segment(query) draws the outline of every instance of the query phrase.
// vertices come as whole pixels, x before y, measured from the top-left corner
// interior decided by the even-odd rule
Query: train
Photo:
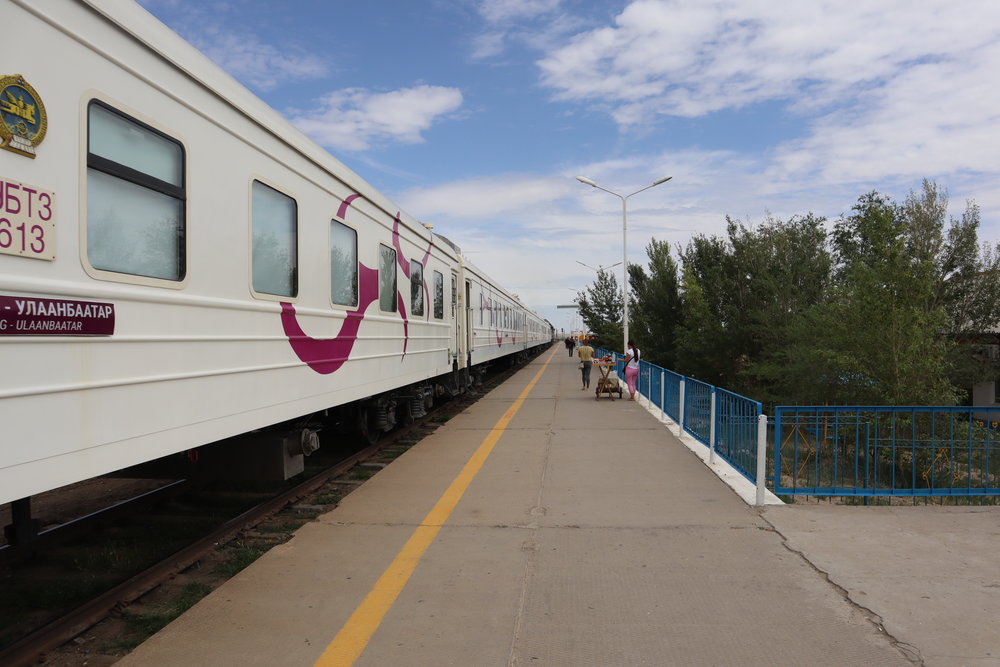
[[[406,213],[132,0],[0,0],[5,27],[0,96],[0,503],[20,502],[47,490],[166,458],[198,459],[198,453],[225,442],[233,469],[252,461],[257,473],[287,478],[302,471],[302,458],[316,449],[322,429],[354,429],[371,441],[401,422],[421,416],[436,400],[474,389],[486,366],[525,358],[553,342],[553,326],[465,258],[456,244]]]

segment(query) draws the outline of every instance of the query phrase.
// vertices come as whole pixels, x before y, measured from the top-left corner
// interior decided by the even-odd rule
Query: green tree
[[[833,238],[834,252],[837,259],[836,288],[823,321],[828,329],[815,332],[817,340],[827,352],[826,357],[837,364],[820,369],[820,375],[828,385],[837,387],[840,401],[872,404],[953,404],[957,398],[955,389],[947,380],[950,340],[941,334],[948,317],[943,307],[935,303],[934,296],[937,281],[932,259],[939,247],[933,230],[910,224],[905,207],[899,207],[880,194],[872,192],[862,196],[853,208],[854,213],[836,223]]]
[[[1000,254],[996,246],[985,244],[981,246],[978,240],[980,217],[978,206],[969,201],[961,218],[949,222],[945,231],[948,200],[947,193],[925,179],[920,193],[910,193],[902,207],[902,214],[907,224],[907,247],[913,259],[914,272],[928,277],[933,286],[924,307],[928,311],[943,307],[946,315],[943,331],[954,343],[949,355],[949,377],[955,386],[966,389],[979,382],[996,378],[1000,371],[1000,366],[989,348],[997,343],[996,324],[1000,319]]]
[[[695,235],[681,252],[682,270],[682,309],[681,324],[675,328],[677,371],[720,386],[732,387],[735,376],[736,347],[730,328],[731,321],[726,266],[728,262],[728,249],[724,240],[716,236]]]
[[[723,324],[713,311],[696,273],[685,263],[682,276],[683,298],[681,309],[682,313],[681,322],[676,328],[676,342],[677,364],[674,369],[678,372],[718,386],[727,386],[727,380],[732,376],[731,357],[718,349],[718,342],[725,339]]]
[[[784,356],[793,330],[800,330],[802,314],[822,299],[829,284],[832,261],[827,246],[823,219],[809,215],[786,222],[770,218],[754,228],[727,218],[727,238],[697,236],[682,253],[685,274],[684,299],[689,300],[689,288],[698,285],[697,301],[684,311],[685,325],[678,334],[678,347],[686,357],[696,350],[712,350],[713,360],[680,359],[679,364],[684,367],[710,369],[722,386],[767,400],[782,393]],[[685,319],[697,313],[697,326]],[[706,326],[709,315],[714,319],[712,326]]]
[[[618,350],[621,346],[623,333],[622,324],[623,311],[621,293],[613,274],[609,271],[599,270],[594,284],[587,288],[586,292],[579,292],[576,300],[581,317],[588,330],[595,335],[596,346],[611,350]]]
[[[671,369],[675,368],[677,359],[675,330],[681,319],[681,298],[677,264],[672,257],[668,243],[652,239],[646,249],[649,260],[649,275],[641,265],[630,264],[629,271],[631,291],[634,296],[630,306],[630,335],[636,342],[646,361]]]
[[[825,219],[810,214],[785,221],[770,218],[753,230],[730,222],[730,236],[733,247],[734,278],[743,285],[741,298],[734,306],[741,315],[741,348],[744,362],[739,370],[738,390],[766,402],[781,400],[799,390],[799,379],[788,373],[788,348],[803,330],[808,329],[810,311],[826,299],[829,291],[833,261],[827,246]]]
[[[953,404],[974,383],[995,378],[998,373],[996,324],[1000,319],[1000,245],[978,243],[979,209],[970,202],[960,220],[947,220],[948,194],[927,180],[919,191],[910,193],[901,205],[874,191],[860,197],[849,214],[839,219],[829,233],[824,220],[810,215],[783,221],[769,218],[755,227],[728,219],[726,236],[695,236],[680,253],[682,280],[680,321],[675,328],[676,370],[770,403]],[[632,270],[632,285],[642,322],[656,314],[655,299],[643,299],[651,280],[644,272]]]

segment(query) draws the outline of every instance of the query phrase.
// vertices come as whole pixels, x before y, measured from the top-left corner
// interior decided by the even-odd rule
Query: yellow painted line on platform
[[[316,667],[339,667],[351,665],[359,657],[413,573],[420,560],[460,500],[531,391],[559,350],[555,350],[517,398],[498,421],[460,472],[411,536],[368,594],[315,663]]]

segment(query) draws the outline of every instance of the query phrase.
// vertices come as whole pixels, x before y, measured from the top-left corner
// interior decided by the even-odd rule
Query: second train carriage
[[[373,436],[401,415],[417,413],[438,391],[462,392],[482,365],[551,341],[552,327],[472,265],[451,242],[413,220],[137,5],[119,0],[1,0],[6,25],[13,27],[1,43],[0,105],[0,253],[0,503],[261,429],[341,409]],[[298,447],[286,437],[273,444],[284,452],[283,473],[315,442],[304,429]]]

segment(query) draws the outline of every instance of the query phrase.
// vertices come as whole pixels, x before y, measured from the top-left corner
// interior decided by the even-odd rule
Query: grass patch
[[[353,480],[365,480],[369,479],[373,476],[374,472],[366,468],[356,467],[350,473],[348,477]]]
[[[123,635],[117,642],[103,646],[102,649],[111,652],[131,651],[193,606],[212,590],[210,586],[199,582],[192,582],[185,585],[179,596],[167,605],[163,605],[158,611],[151,613],[124,613],[122,618],[125,628]]]
[[[279,524],[269,525],[261,525],[256,528],[261,533],[272,533],[276,534],[281,533],[290,533],[295,531],[306,523],[303,521],[287,521]]]
[[[342,495],[336,492],[330,492],[317,495],[313,500],[313,503],[319,505],[335,505],[340,502]]]
[[[399,448],[401,449],[388,450],[380,454],[381,458],[392,460],[399,457],[406,452],[408,448]]]
[[[251,564],[272,547],[274,544],[247,544],[241,541],[226,544],[222,549],[231,550],[231,552],[223,563],[213,569],[213,573],[227,578],[231,578]]]

